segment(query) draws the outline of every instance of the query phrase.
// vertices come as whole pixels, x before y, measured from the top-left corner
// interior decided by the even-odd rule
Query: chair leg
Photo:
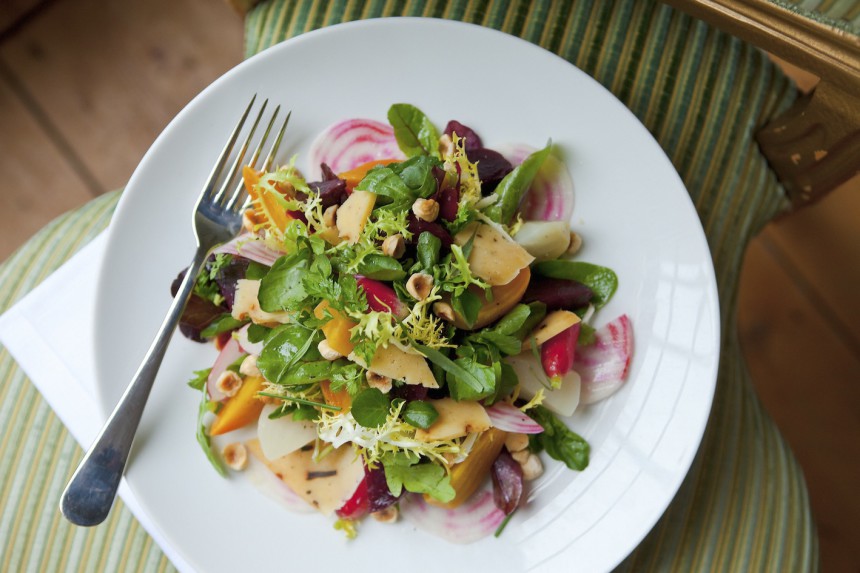
[[[799,207],[813,202],[860,172],[860,114],[856,108],[856,96],[853,108],[849,93],[823,79],[812,93],[798,100],[793,107],[760,130],[755,136],[761,148],[781,182],[785,187],[794,206]]]

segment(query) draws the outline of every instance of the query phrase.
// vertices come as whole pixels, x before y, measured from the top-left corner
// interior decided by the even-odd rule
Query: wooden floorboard
[[[76,206],[81,205],[93,197],[88,188],[19,98],[9,84],[0,76],[0,182],[0,261],[4,260],[12,251],[51,219]]]
[[[856,524],[860,522],[860,497],[857,493],[860,471],[860,358],[821,314],[805,293],[772,255],[760,237],[748,249],[741,276],[739,310],[739,327],[745,355],[759,396],[791,446],[804,471],[820,538],[823,572],[860,572],[860,548],[857,544]]]
[[[123,186],[142,156],[167,123],[196,95],[216,78],[242,60],[242,20],[224,2],[207,0],[149,0],[142,2],[104,2],[100,0],[59,0],[52,3],[0,47],[0,56],[58,132],[77,152],[87,169],[105,190]]]

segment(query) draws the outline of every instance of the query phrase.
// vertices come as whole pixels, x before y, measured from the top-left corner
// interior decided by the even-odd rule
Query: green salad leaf
[[[547,409],[542,406],[537,406],[529,410],[528,414],[544,428],[544,432],[530,436],[530,447],[535,451],[540,451],[545,449],[552,458],[563,462],[571,469],[582,471],[588,466],[589,461],[590,447],[585,439],[571,430]]]
[[[435,127],[423,112],[413,105],[402,103],[391,105],[387,114],[389,122],[394,129],[394,133],[399,147],[408,157],[423,155],[439,156],[438,146],[439,136]]]
[[[529,155],[522,163],[505,176],[494,191],[500,197],[495,203],[483,212],[492,221],[503,224],[509,224],[539,170],[551,152],[552,146],[551,141],[546,147]]]
[[[418,463],[418,456],[412,457],[402,453],[390,453],[383,456],[382,461],[388,487],[391,493],[396,496],[400,495],[404,489],[412,493],[427,494],[441,502],[446,503],[454,499],[456,493],[450,482],[450,478],[443,467],[431,462]]]
[[[371,428],[375,428],[380,426],[386,422],[390,409],[390,399],[377,388],[367,388],[356,395],[352,402],[351,408],[351,412],[356,422],[365,427]]]
[[[591,302],[598,309],[605,305],[614,294],[618,287],[618,278],[614,271],[606,267],[581,261],[559,260],[541,262],[535,265],[533,269],[538,274],[551,278],[577,281],[587,286],[593,291],[594,295]]]
[[[439,413],[431,403],[419,400],[413,400],[406,404],[402,411],[402,416],[405,421],[416,428],[427,429],[438,419]]]

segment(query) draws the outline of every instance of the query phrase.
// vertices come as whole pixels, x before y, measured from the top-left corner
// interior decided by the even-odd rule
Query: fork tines
[[[276,106],[250,158],[245,162],[245,156],[252,143],[256,131],[266,111],[268,99],[263,102],[246,136],[237,151],[225,175],[225,165],[232,154],[237,140],[257,98],[255,93],[221,153],[206,184],[203,198],[220,205],[225,209],[233,210],[247,206],[248,199],[241,175],[242,168],[246,165],[255,168],[280,111],[280,105]],[[262,164],[262,170],[268,172],[271,168],[290,118],[291,112],[288,112]],[[218,180],[223,180],[221,187],[214,191]],[[231,194],[227,192],[236,185]]]

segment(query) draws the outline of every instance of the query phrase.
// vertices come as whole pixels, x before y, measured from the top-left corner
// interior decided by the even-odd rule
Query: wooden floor
[[[122,186],[154,138],[187,102],[214,79],[240,61],[242,50],[242,22],[223,2],[207,0],[150,0],[146,2],[104,2],[97,0],[3,0],[0,9],[0,261],[55,216],[109,190]],[[770,225],[749,247],[741,279],[740,328],[748,361],[761,397],[792,446],[804,469],[818,526],[824,572],[860,571],[860,494],[856,491],[860,478],[860,295],[860,183],[859,179],[816,205]]]

